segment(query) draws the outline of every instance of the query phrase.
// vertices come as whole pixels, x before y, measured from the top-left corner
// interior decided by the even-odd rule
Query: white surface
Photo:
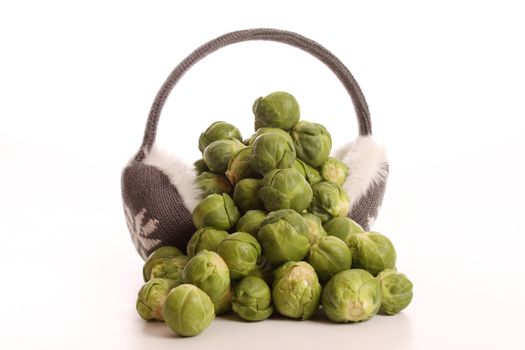
[[[441,1],[432,5],[403,1],[341,6],[328,0],[323,7],[306,2],[284,5],[268,0],[258,6],[244,1],[233,11],[231,2],[176,6],[169,2],[92,2],[81,4],[49,2],[0,4],[0,149],[1,285],[0,349],[174,349],[247,348],[457,349],[521,349],[524,343],[525,283],[523,275],[525,187],[525,130],[523,96],[525,78],[522,9],[505,0],[492,5]],[[157,88],[175,64],[201,43],[229,30],[261,26],[295,30],[325,45],[345,62],[361,84],[372,111],[375,138],[387,146],[391,169],[385,200],[375,228],[391,237],[398,251],[398,267],[415,282],[415,300],[405,312],[393,317],[378,316],[367,323],[337,326],[321,320],[298,322],[281,319],[249,324],[231,317],[218,319],[200,336],[189,339],[176,338],[164,325],[142,322],[134,311],[136,294],[141,284],[141,261],[129,240],[120,199],[119,171],[139,146],[148,109]],[[172,96],[160,123],[159,142],[191,161],[197,157],[197,134],[216,118],[237,123],[244,133],[251,131],[251,104],[254,98],[275,90],[288,90],[298,97],[305,119],[323,122],[331,132],[336,146],[355,136],[356,128],[351,105],[338,81],[316,60],[289,47],[267,43],[251,43],[231,47],[209,57],[187,75]]]

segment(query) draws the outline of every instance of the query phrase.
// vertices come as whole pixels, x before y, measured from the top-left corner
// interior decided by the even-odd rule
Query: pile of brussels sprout
[[[320,124],[300,120],[299,105],[293,96],[284,92],[277,92],[257,99],[253,106],[256,133],[244,141],[237,127],[222,121],[212,123],[199,137],[199,147],[203,158],[194,163],[198,176],[196,182],[202,193],[202,199],[192,213],[196,231],[189,241],[185,254],[173,246],[162,247],[153,252],[144,263],[143,276],[146,283],[139,291],[136,309],[144,320],[162,320],[179,336],[194,336],[203,331],[215,317],[231,310],[245,321],[260,321],[268,318],[275,312],[287,317],[304,320],[311,318],[321,305],[327,318],[335,322],[363,322],[378,313],[393,315],[407,307],[412,298],[412,284],[406,276],[396,271],[396,252],[390,240],[378,232],[366,232],[348,216],[350,199],[341,187],[351,171],[345,164],[330,156],[332,141],[329,132]]]

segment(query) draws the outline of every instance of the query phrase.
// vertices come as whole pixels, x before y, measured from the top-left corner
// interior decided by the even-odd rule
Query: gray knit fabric
[[[302,49],[317,58],[333,71],[350,95],[356,112],[359,128],[359,135],[364,136],[372,134],[370,115],[366,101],[359,86],[345,65],[323,46],[294,32],[263,28],[237,31],[223,35],[199,47],[174,68],[158,92],[151,107],[141,147],[122,173],[122,194],[126,219],[133,243],[141,256],[145,258],[158,247],[166,245],[174,245],[185,252],[187,243],[194,231],[191,214],[185,206],[182,198],[177,190],[170,182],[167,176],[156,168],[143,164],[142,161],[155,142],[157,127],[161,112],[170,92],[187,70],[204,57],[222,47],[239,42],[254,40],[266,40],[280,42]],[[359,202],[355,203],[349,216],[367,229],[370,218],[375,218],[382,201],[386,182],[386,177],[385,181],[372,187]],[[389,164],[385,164],[387,171]]]

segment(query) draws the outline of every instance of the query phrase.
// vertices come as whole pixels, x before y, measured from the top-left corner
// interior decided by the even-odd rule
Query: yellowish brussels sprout
[[[249,234],[244,232],[238,232],[231,234],[220,243],[217,249],[218,254],[224,259],[229,268],[231,279],[238,279],[248,275],[254,270],[261,255],[261,246],[255,238]]]
[[[210,251],[202,250],[189,261],[183,271],[183,279],[185,283],[193,284],[205,292],[210,298],[214,306],[214,311],[217,316],[231,309],[231,284],[228,267],[224,261],[217,253]]]
[[[334,158],[328,158],[321,166],[320,173],[324,181],[330,182],[342,186],[346,179],[349,173],[349,169],[346,164]]]
[[[361,269],[351,269],[340,272],[331,278],[324,288],[322,295],[322,303],[323,309],[326,315],[331,321],[340,323],[365,321],[377,314],[381,304],[381,287],[379,281],[372,276],[369,272]]]
[[[376,277],[380,282],[382,290],[382,298],[380,310],[382,312],[389,315],[393,315],[399,313],[409,305],[413,297],[413,285],[407,276],[392,269],[386,269],[381,272]]]
[[[191,258],[201,251],[201,250],[216,251],[218,244],[225,238],[230,234],[227,231],[217,230],[211,227],[203,227],[195,232],[192,236],[190,240],[187,245],[187,253],[189,258]]]
[[[313,268],[307,263],[303,261],[295,262],[290,261],[284,264],[275,270],[275,278],[272,290],[272,296],[275,308],[281,315],[305,320],[311,318],[318,308],[322,289],[317,276]]]
[[[167,296],[171,290],[173,288],[178,284],[174,281],[169,279],[155,278],[148,281],[139,291],[136,305],[136,309],[140,316],[145,320],[156,320],[163,321],[162,309]]]
[[[167,297],[163,307],[163,316],[166,323],[177,335],[187,337],[197,335],[207,328],[215,317],[214,310],[214,306],[209,296],[203,291],[194,285],[188,284],[182,284],[171,290]]]

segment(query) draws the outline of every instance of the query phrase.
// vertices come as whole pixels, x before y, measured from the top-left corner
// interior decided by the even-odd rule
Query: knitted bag
[[[358,120],[359,132],[357,139],[339,148],[331,155],[349,165],[350,173],[343,186],[350,199],[350,217],[362,226],[365,230],[369,230],[376,217],[383,198],[388,172],[388,163],[383,149],[376,144],[372,138],[371,120],[367,104],[359,86],[349,71],[342,62],[320,44],[293,32],[271,29],[250,29],[228,33],[206,43],[194,51],[173,70],[156,95],[149,114],[142,143],[138,151],[122,171],[121,185],[125,216],[132,240],[139,254],[145,258],[158,247],[166,245],[173,245],[184,251],[188,242],[195,230],[192,221],[192,211],[199,199],[199,192],[194,181],[196,176],[194,168],[159,151],[154,145],[158,121],[163,107],[168,96],[181,77],[196,63],[209,54],[228,45],[249,40],[268,40],[287,44],[306,51],[321,61],[332,70],[346,89],[352,100]]]

